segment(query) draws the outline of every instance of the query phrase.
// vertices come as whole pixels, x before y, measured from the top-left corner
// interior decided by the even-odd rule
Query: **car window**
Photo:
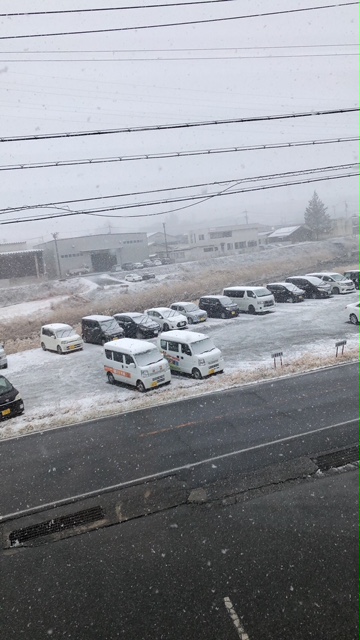
[[[117,362],[123,363],[123,354],[118,352],[113,352],[113,360]]]
[[[105,349],[105,354],[106,358],[111,360],[112,358],[113,360],[113,352],[111,350]]]
[[[131,355],[125,354],[125,362],[127,365],[131,364],[135,364],[133,357],[129,356]]]
[[[177,353],[179,350],[179,343],[177,342],[172,341],[168,341],[168,350]]]
[[[190,345],[184,344],[182,342],[181,347],[181,352],[184,354],[191,356],[192,354],[191,350],[189,346]]]
[[[256,297],[255,293],[251,290],[247,290],[246,292],[248,297],[251,298],[256,298]]]
[[[162,349],[167,350],[167,341],[165,340],[161,340],[160,343]]]

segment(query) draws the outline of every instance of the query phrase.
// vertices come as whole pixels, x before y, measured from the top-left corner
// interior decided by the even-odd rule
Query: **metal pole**
[[[56,256],[57,257],[57,261],[59,276],[60,277],[62,276],[61,272],[61,268],[59,255],[58,248],[57,239],[59,234],[57,233],[59,232],[53,232],[52,235],[54,239]]]
[[[166,254],[167,258],[169,258],[169,254],[168,247],[166,231],[166,227],[165,223],[163,223],[164,235],[165,246],[166,250]]]

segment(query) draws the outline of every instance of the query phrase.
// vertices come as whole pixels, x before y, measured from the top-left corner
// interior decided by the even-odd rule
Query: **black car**
[[[13,417],[18,416],[24,413],[24,403],[17,389],[11,384],[7,378],[1,375],[0,378],[0,420],[2,420]]]
[[[211,295],[207,296],[202,296],[199,301],[199,308],[207,312],[208,317],[229,318],[235,317],[239,315],[239,308],[229,297],[221,295]]]
[[[131,262],[126,262],[121,265],[122,270],[131,271],[134,269],[134,264]]]
[[[141,275],[143,280],[155,279],[155,274],[148,272],[143,272]]]
[[[344,272],[344,276],[349,279],[353,281],[356,289],[359,289],[359,277],[360,271],[358,270],[351,270]]]
[[[103,345],[107,342],[114,340],[119,339],[124,337],[124,332],[115,319],[111,316],[94,315],[82,318],[81,324],[82,328],[82,337],[84,342]]]
[[[123,329],[125,337],[141,339],[147,339],[157,337],[161,330],[160,325],[146,314],[132,312],[134,313],[125,313],[115,314],[114,317],[121,328]]]
[[[272,293],[274,297],[276,302],[284,302],[291,303],[300,302],[304,301],[305,291],[296,286],[296,285],[289,282],[275,282],[266,285],[266,287]]]
[[[330,285],[324,282],[317,277],[309,276],[294,276],[286,278],[286,283],[291,283],[304,290],[306,298],[310,298],[314,299],[319,298],[326,298],[330,297],[331,293],[331,289]]]

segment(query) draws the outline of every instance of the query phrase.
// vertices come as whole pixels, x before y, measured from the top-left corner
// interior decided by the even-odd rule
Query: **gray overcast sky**
[[[189,26],[110,33],[0,41],[0,136],[76,131],[231,118],[358,106],[358,58],[357,53],[358,6],[351,6],[324,10]],[[358,143],[350,142],[341,144],[118,163],[0,172],[1,208],[93,197],[277,173],[358,161]],[[190,130],[136,133],[74,139],[2,143],[0,166],[15,164],[262,144],[358,135],[358,113],[265,123],[250,123],[199,128]],[[250,222],[285,223],[301,220],[307,203],[315,188],[333,216],[344,215],[346,201],[348,214],[357,213],[358,179],[352,178],[216,198],[175,214],[143,219],[109,218],[122,212],[111,212],[103,219],[84,215],[65,219],[0,226],[0,241],[46,237],[55,230],[65,237],[107,228],[110,221],[113,230],[157,230],[166,219],[170,230],[184,231],[202,223],[218,224],[231,217],[242,223],[247,209]],[[237,0],[233,2],[200,6],[48,16],[0,18],[0,36],[105,28],[195,20],[292,9],[329,4],[326,0]],[[60,9],[57,0],[1,0],[0,13]],[[142,0],[68,0],[61,0],[61,9],[139,5]],[[182,205],[162,206],[124,211],[128,214],[167,211]],[[105,206],[109,200],[75,206]],[[168,61],[158,58],[181,57],[185,59]],[[1,214],[0,222],[15,216]],[[232,55],[234,59],[209,59]],[[233,48],[227,51],[214,51],[220,48]],[[125,203],[119,199],[109,204]]]

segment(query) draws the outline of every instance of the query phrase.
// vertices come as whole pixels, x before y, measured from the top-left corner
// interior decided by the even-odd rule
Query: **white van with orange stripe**
[[[134,386],[141,392],[158,387],[165,384],[169,384],[171,380],[171,374],[169,364],[156,346],[151,342],[140,340],[125,338],[104,343],[104,367],[109,383],[114,384],[118,382]]]

